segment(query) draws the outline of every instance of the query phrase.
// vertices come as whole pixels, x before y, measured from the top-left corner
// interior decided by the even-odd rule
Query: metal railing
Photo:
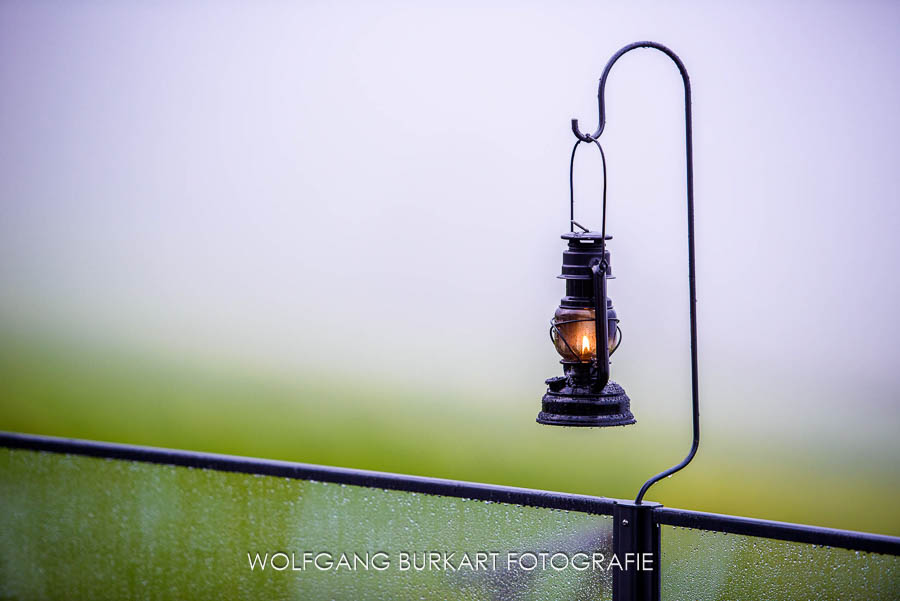
[[[342,484],[485,501],[613,516],[613,553],[617,555],[649,551],[660,557],[660,527],[664,525],[874,553],[900,556],[900,538],[882,535],[670,508],[647,502],[640,504],[624,500],[474,483],[234,456],[13,433],[0,433],[0,447],[194,468]],[[660,599],[660,569],[647,572],[619,570],[613,572],[613,596],[614,600],[635,599]]]

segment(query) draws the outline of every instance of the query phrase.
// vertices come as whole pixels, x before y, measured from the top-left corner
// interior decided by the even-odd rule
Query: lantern
[[[550,335],[557,351],[561,355],[564,375],[545,380],[548,386],[537,421],[549,425],[582,426],[611,426],[632,424],[636,421],[630,410],[630,401],[621,386],[609,380],[609,357],[617,348],[621,338],[617,315],[611,301],[606,294],[607,280],[613,278],[606,241],[612,238],[602,233],[586,231],[566,233],[561,237],[569,243],[563,254],[562,270],[559,278],[566,281],[566,293],[555,313],[550,325]]]

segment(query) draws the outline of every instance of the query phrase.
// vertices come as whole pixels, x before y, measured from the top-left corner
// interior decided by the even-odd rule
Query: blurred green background
[[[338,372],[292,374],[238,365],[204,363],[196,359],[181,361],[134,349],[71,340],[65,343],[6,335],[0,359],[3,402],[0,406],[0,429],[137,444],[207,451],[623,498],[633,497],[645,478],[679,460],[689,445],[689,423],[686,415],[673,418],[645,415],[638,399],[633,405],[639,421],[638,427],[590,430],[542,427],[534,422],[540,390],[531,398],[504,399],[492,394],[463,396],[429,389],[426,395],[398,381],[354,381]],[[688,470],[657,485],[649,496],[670,506],[900,535],[896,448],[881,446],[871,454],[835,432],[834,444],[814,448],[791,434],[760,436],[734,422],[706,430],[702,450]]]
[[[899,4],[761,2],[735,6],[718,3],[466,2],[431,7],[395,0],[341,3],[218,2],[158,3],[0,3],[0,355],[0,429],[264,457],[627,498],[651,475],[681,460],[690,445],[681,82],[671,64],[648,51],[623,58],[611,76],[604,145],[608,158],[613,297],[625,336],[611,370],[631,397],[637,426],[610,430],[568,430],[535,425],[545,378],[561,373],[546,328],[564,290],[557,276],[568,215],[569,118],[595,126],[596,83],[607,57],[625,43],[650,38],[671,45],[687,63],[694,85],[699,339],[703,445],[691,468],[652,488],[649,497],[670,506],[900,535],[900,318],[900,214],[896,198],[896,157],[900,155]],[[587,147],[576,163],[576,219],[599,228],[599,160]]]

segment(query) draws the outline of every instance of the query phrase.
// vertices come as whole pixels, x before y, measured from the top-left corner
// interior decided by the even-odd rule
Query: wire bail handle
[[[600,151],[601,156],[603,180],[602,195],[602,216],[601,239],[601,248],[605,250],[606,228],[607,183],[607,172],[605,154],[603,149],[599,142],[595,139],[588,137],[590,142],[594,143]],[[569,176],[570,192],[570,232],[574,234],[576,225],[585,233],[590,232],[588,228],[575,221],[574,210],[574,167],[575,157],[578,147],[584,140],[578,139],[573,147],[570,160]]]

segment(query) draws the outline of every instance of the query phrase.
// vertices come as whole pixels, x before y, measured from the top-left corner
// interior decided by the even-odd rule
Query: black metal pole
[[[660,597],[661,575],[659,563],[660,557],[660,527],[653,512],[661,505],[654,503],[642,503],[617,501],[613,511],[613,545],[616,564],[613,568],[613,588],[612,595],[614,601],[658,601]]]
[[[661,44],[649,41],[640,41],[628,45],[617,51],[607,63],[601,76],[598,92],[599,126],[593,134],[584,134],[580,131],[577,118],[572,120],[572,131],[580,141],[595,141],[602,133],[605,127],[605,86],[612,66],[625,54],[637,48],[651,48],[663,52],[675,63],[683,80],[684,94],[687,205],[689,302],[691,350],[692,417],[693,440],[688,454],[680,463],[648,479],[641,488],[635,500],[640,505],[648,489],[656,482],[680,470],[689,464],[698,450],[700,438],[696,303],[694,224],[693,167],[691,93],[690,80],[685,66],[681,60],[672,50]]]

